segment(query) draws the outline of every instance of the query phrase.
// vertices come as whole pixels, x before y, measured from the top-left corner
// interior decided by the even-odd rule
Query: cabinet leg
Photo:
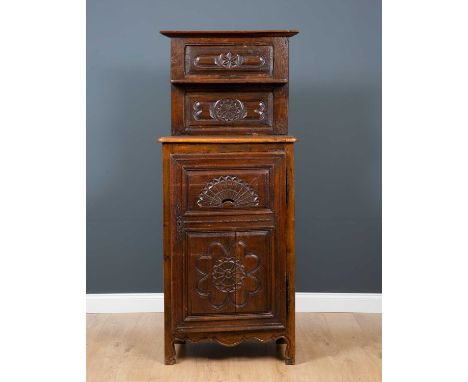
[[[289,338],[285,338],[286,345],[285,352],[285,364],[288,365],[294,365],[295,363],[295,343]]]
[[[164,346],[165,352],[165,364],[168,365],[172,365],[176,363],[176,357],[174,342],[172,339],[165,341],[165,348]]]

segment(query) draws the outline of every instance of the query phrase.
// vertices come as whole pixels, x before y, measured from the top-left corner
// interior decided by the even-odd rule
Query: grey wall
[[[297,290],[311,292],[381,292],[381,4],[379,0],[320,0],[312,1],[176,0],[168,1],[118,0],[89,0],[87,6],[87,293],[134,292],[162,292],[161,175],[160,146],[154,142],[157,136],[170,135],[169,39],[158,34],[160,29],[299,29],[301,33],[290,40],[290,133],[301,138],[296,148],[297,230]]]

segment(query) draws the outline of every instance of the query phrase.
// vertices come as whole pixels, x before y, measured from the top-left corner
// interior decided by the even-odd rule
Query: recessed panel
[[[186,237],[187,289],[187,316],[193,320],[211,317],[218,319],[227,314],[242,313],[266,315],[265,319],[272,317],[272,293],[275,281],[275,275],[273,269],[272,237],[271,231],[259,230],[242,232],[187,232]]]
[[[187,197],[187,210],[197,211],[204,210],[219,210],[240,209],[263,208],[271,208],[270,203],[270,175],[271,167],[262,167],[264,168],[246,169],[225,168],[227,169],[185,170],[185,190]]]
[[[273,46],[267,46],[210,45],[187,45],[185,48],[185,75],[210,75],[210,74],[229,77],[239,76],[260,75],[271,76],[273,71]]]
[[[214,92],[197,91],[185,93],[185,126],[189,128],[206,127],[254,127],[271,129],[274,109],[273,100],[273,94],[271,91],[259,92],[246,91],[224,92]]]
[[[173,104],[172,109],[172,130],[175,135],[185,134],[192,135],[246,135],[258,134],[263,135],[287,133],[287,86],[245,86],[231,84],[227,86],[214,85],[204,86],[193,84],[189,86],[173,86],[172,91]]]

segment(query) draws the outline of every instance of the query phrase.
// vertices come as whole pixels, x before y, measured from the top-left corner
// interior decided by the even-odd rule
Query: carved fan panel
[[[198,207],[223,208],[240,208],[257,207],[259,204],[259,196],[250,184],[249,184],[240,178],[235,176],[226,175],[215,178],[208,182],[202,190],[199,195],[197,203]]]

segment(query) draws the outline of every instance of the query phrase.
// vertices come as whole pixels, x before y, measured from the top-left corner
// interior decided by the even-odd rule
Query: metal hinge
[[[288,172],[286,170],[286,205],[288,205],[288,201],[289,189]]]

